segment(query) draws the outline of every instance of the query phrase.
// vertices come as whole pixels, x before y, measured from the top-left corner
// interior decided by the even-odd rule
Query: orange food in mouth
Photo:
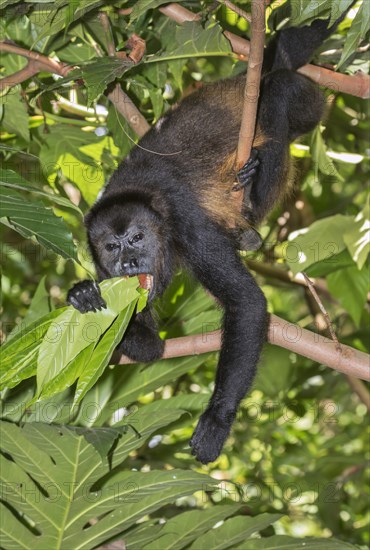
[[[139,274],[138,276],[140,287],[146,290],[148,290],[150,291],[153,285],[153,276],[149,274]]]

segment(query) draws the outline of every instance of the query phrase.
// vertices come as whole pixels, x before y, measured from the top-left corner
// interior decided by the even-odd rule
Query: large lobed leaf
[[[1,474],[4,490],[4,503],[1,515],[2,547],[11,548],[90,549],[119,533],[145,515],[178,498],[215,485],[213,480],[205,475],[190,471],[173,470],[169,471],[135,472],[118,470],[109,473],[108,459],[102,460],[99,452],[86,436],[68,428],[51,426],[40,423],[26,424],[22,429],[11,423],[1,422],[2,446],[6,456],[1,455]],[[142,445],[142,439],[138,438],[136,446]],[[14,513],[15,509],[23,518]]]

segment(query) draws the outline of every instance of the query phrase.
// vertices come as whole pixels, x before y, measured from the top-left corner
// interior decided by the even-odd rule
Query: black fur
[[[150,293],[148,306],[132,323],[121,345],[121,350],[136,361],[149,361],[159,358],[163,352],[163,345],[156,332],[150,304],[154,297],[161,295],[169,283],[179,261],[194,272],[198,279],[219,301],[224,309],[222,346],[217,369],[215,389],[207,409],[202,415],[191,440],[192,453],[203,463],[213,461],[219,456],[236,414],[239,403],[251,387],[262,347],[266,339],[268,320],[265,297],[239,258],[232,235],[218,219],[218,212],[207,206],[206,199],[217,195],[217,176],[227,157],[235,151],[238,137],[245,79],[240,77],[207,86],[183,100],[177,108],[164,116],[160,124],[152,128],[114,173],[102,196],[93,207],[86,218],[88,236],[99,279],[150,272],[154,278],[154,286]],[[270,71],[263,78],[258,115],[258,126],[265,138],[264,145],[257,146],[259,166],[256,174],[249,171],[250,163],[240,174],[239,183],[248,187],[244,208],[244,216],[258,224],[276,202],[285,188],[289,161],[289,144],[298,136],[313,129],[323,115],[324,101],[317,87],[310,81],[292,70],[307,62],[327,31],[323,31],[324,21],[303,29],[283,31],[267,50],[266,58],[271,60]],[[68,301],[83,312],[103,307],[96,284],[83,282],[77,284],[68,294]],[[219,208],[232,199],[220,194]],[[296,35],[304,37],[303,46],[296,43]],[[178,153],[171,156],[161,156],[147,151],[162,153]]]

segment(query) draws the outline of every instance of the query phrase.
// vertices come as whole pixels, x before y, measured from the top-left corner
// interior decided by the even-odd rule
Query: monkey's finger
[[[89,311],[95,311],[95,309],[91,309],[91,304],[90,304],[86,301],[84,296],[81,294],[79,295],[69,295],[68,300],[67,298],[67,303],[71,305],[76,309],[82,313],[86,313]]]
[[[232,189],[232,192],[235,192],[240,190],[244,188],[252,183],[252,177],[249,177],[247,178],[241,182],[235,183]]]

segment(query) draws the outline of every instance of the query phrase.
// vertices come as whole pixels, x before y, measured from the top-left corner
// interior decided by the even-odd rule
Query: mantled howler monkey
[[[266,339],[268,320],[265,297],[239,257],[235,237],[226,226],[230,219],[237,218],[237,225],[248,242],[249,225],[258,224],[285,192],[289,167],[289,144],[297,137],[312,130],[320,121],[324,107],[324,99],[317,85],[294,71],[309,61],[315,50],[332,31],[327,21],[317,20],[308,27],[283,29],[269,44],[265,56],[257,121],[257,132],[252,157],[238,175],[239,186],[245,186],[244,212],[237,214],[230,193],[236,178],[233,169],[241,118],[245,80],[244,75],[208,85],[187,97],[175,108],[166,114],[140,141],[114,173],[104,191],[86,217],[88,239],[99,280],[120,276],[146,274],[150,283],[149,304],[131,323],[119,348],[121,352],[139,362],[154,361],[162,356],[164,344],[158,335],[151,311],[151,301],[163,293],[171,280],[176,266],[185,264],[224,307],[223,334],[214,391],[206,410],[201,416],[190,443],[194,455],[204,464],[217,458],[228,435],[240,402],[251,387],[262,347]],[[104,306],[97,284],[92,281],[82,281],[69,290],[67,301],[82,312],[93,311]],[[173,152],[181,152],[177,155],[163,156]]]

